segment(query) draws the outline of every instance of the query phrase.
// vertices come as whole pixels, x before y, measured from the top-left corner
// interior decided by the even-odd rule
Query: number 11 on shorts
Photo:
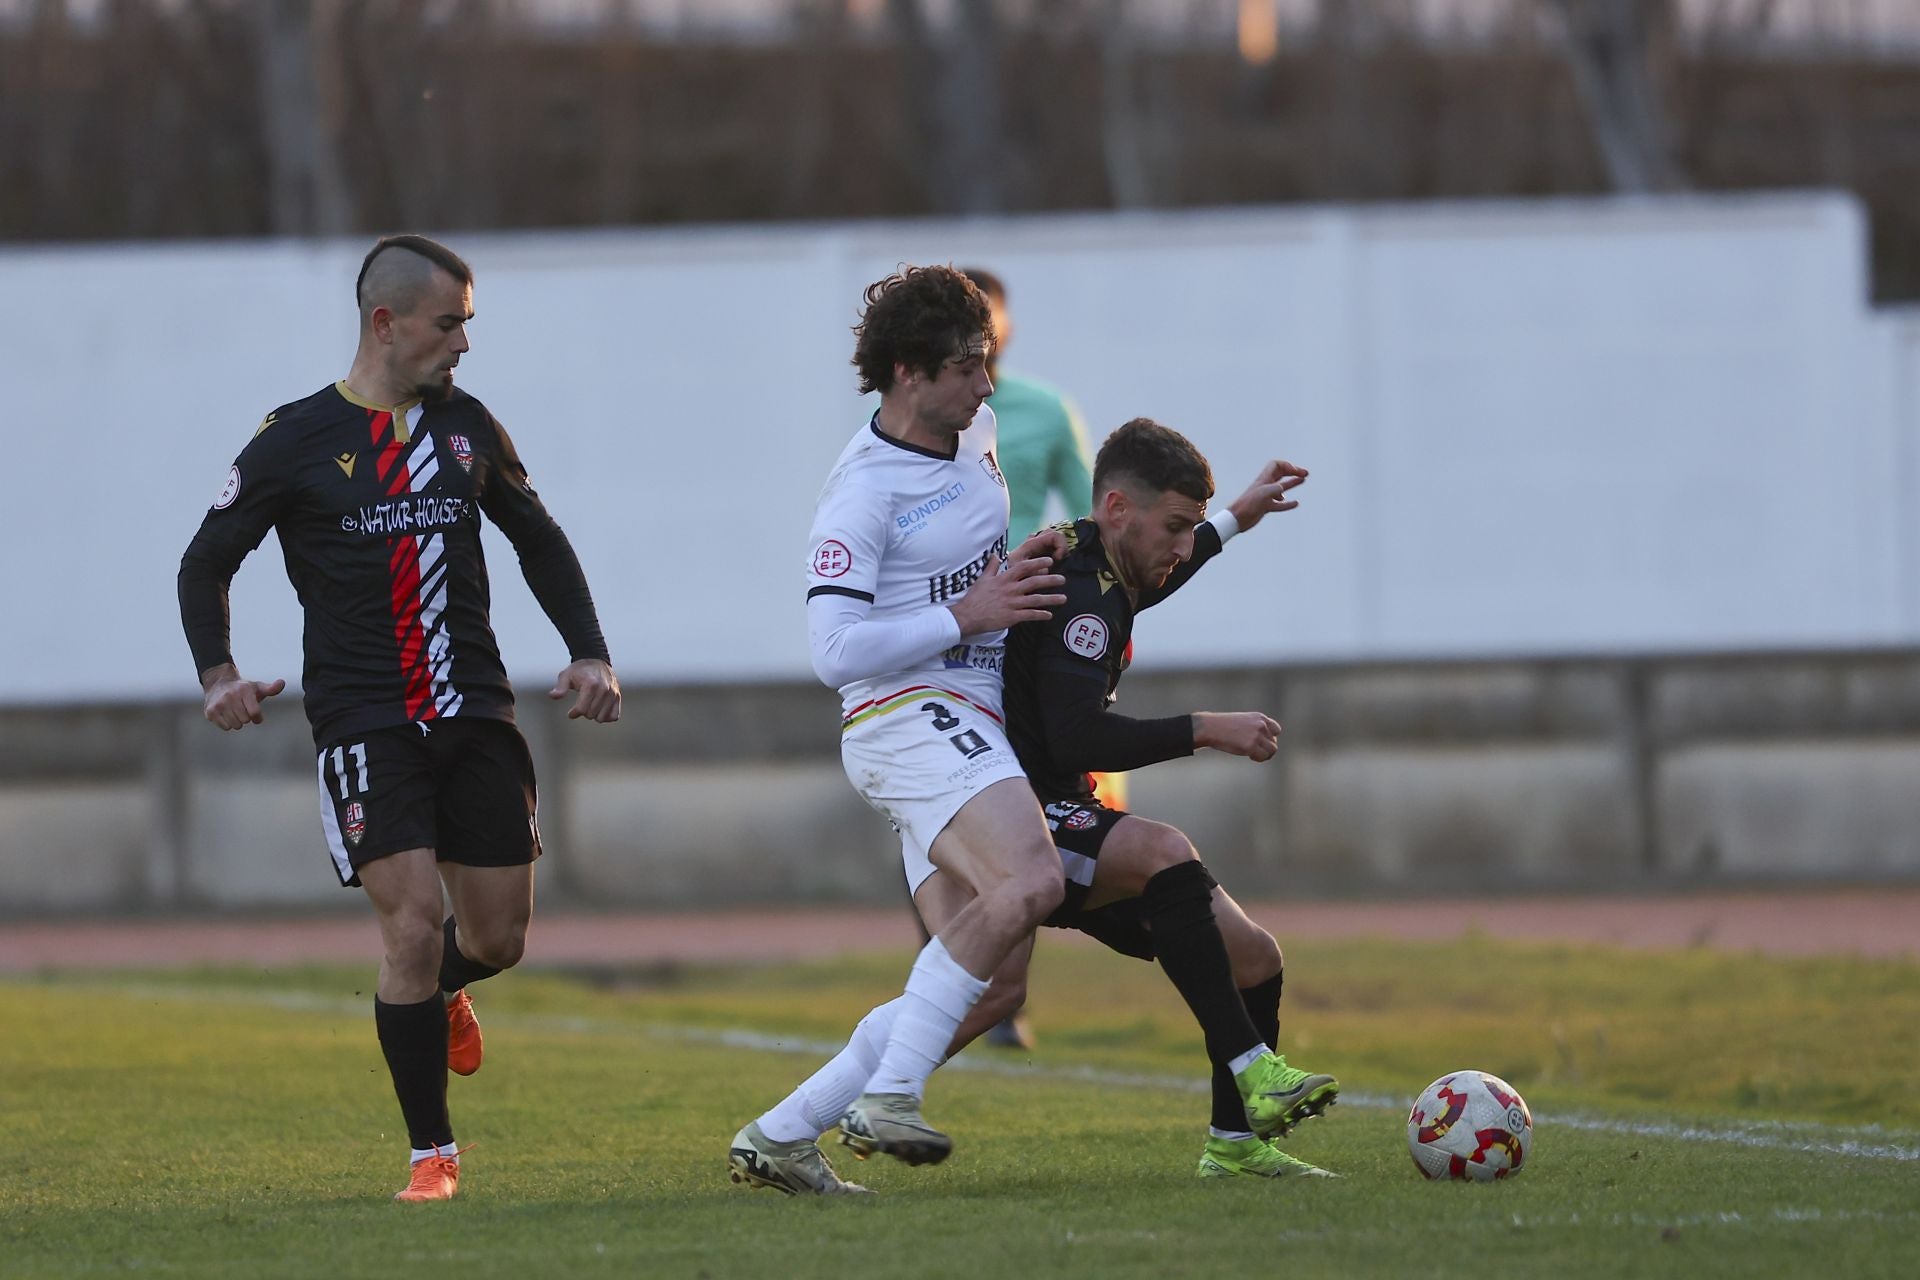
[[[349,747],[336,746],[331,752],[333,768],[339,787],[339,798],[345,801],[354,790],[364,795],[368,788],[368,775],[366,747],[364,743],[357,743]],[[350,788],[346,760],[350,754],[357,764],[357,775],[354,780],[355,785]]]

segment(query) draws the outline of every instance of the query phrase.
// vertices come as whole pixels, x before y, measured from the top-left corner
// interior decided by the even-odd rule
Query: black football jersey
[[[462,715],[512,720],[512,696],[489,619],[490,591],[480,536],[482,512],[513,542],[531,587],[576,659],[608,657],[591,598],[573,550],[538,498],[508,435],[481,403],[457,388],[444,400],[389,409],[362,403],[340,383],[272,412],[232,465],[224,487],[183,557],[179,582],[182,615],[198,672],[231,660],[226,593],[233,573],[271,528],[278,533],[289,578],[303,607],[305,705],[318,743],[371,728]]]
[[[1162,586],[1130,596],[1113,572],[1094,520],[1083,519],[1057,528],[1066,536],[1070,550],[1054,567],[1066,580],[1062,591],[1066,599],[1045,622],[1022,623],[1009,632],[1005,668],[1004,706],[1009,739],[1037,795],[1044,801],[1089,798],[1095,793],[1087,772],[1118,772],[1193,753],[1191,716],[1141,720],[1111,712],[1119,681],[1132,659],[1132,631],[1136,613],[1165,599],[1222,548],[1217,529],[1205,521],[1196,529],[1193,554]]]

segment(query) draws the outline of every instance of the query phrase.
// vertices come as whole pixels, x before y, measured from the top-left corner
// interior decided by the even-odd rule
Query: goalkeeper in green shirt
[[[987,359],[987,371],[995,389],[986,402],[998,421],[997,461],[1007,483],[1010,504],[1009,543],[1010,547],[1044,526],[1050,494],[1060,495],[1066,520],[1087,516],[1091,501],[1091,456],[1081,416],[1073,403],[1045,382],[1001,371],[998,363],[1012,332],[1003,282],[990,271],[970,266],[961,270],[986,295],[992,307],[996,339]]]

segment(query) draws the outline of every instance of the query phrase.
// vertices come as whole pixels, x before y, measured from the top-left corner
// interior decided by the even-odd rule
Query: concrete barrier
[[[1268,709],[1285,724],[1280,757],[1264,766],[1212,753],[1139,772],[1132,781],[1135,810],[1183,828],[1222,878],[1244,897],[1372,892],[1419,894],[1782,882],[1920,882],[1920,651],[1884,651],[1143,671],[1129,677],[1120,710],[1144,717],[1197,709]],[[559,708],[536,695],[521,707],[542,785],[543,902],[627,907],[897,901],[903,893],[892,832],[851,791],[837,763],[837,706],[831,691],[798,683],[630,686],[627,717],[613,728],[566,723]],[[0,916],[357,908],[357,896],[338,890],[319,832],[311,740],[297,704],[277,699],[265,726],[220,735],[188,704],[0,708]]]

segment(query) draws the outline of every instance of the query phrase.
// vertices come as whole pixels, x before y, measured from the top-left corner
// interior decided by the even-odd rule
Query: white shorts
[[[901,837],[904,868],[910,891],[916,891],[935,869],[928,856],[932,844],[968,799],[1005,778],[1026,778],[997,715],[964,696],[933,685],[917,685],[876,700],[848,715],[842,734],[842,759],[847,775],[863,799],[892,824]]]

